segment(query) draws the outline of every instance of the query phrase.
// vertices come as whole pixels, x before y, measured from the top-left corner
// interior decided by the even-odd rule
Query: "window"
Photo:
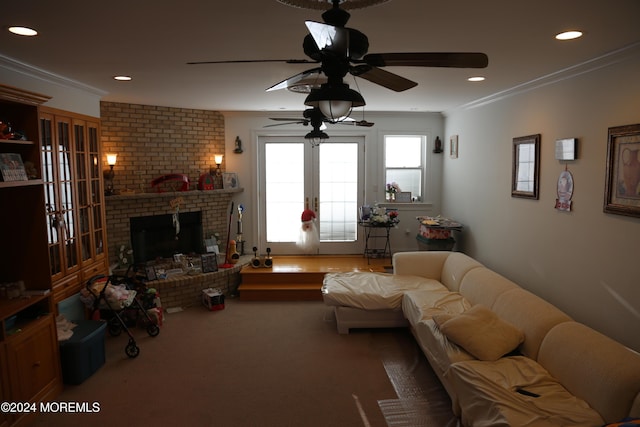
[[[423,194],[425,170],[426,137],[423,135],[384,135],[384,142],[385,185],[395,183],[399,187],[400,191],[407,192],[411,192],[412,201],[423,201]]]

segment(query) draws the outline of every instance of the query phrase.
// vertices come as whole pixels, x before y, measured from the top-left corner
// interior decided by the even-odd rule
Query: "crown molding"
[[[0,68],[28,77],[67,88],[79,90],[101,97],[107,94],[108,92],[85,84],[65,77],[25,63],[19,61],[7,56],[0,54]]]
[[[517,95],[562,81],[572,79],[581,75],[601,69],[631,59],[640,57],[640,42],[636,42],[631,44],[597,57],[543,76],[513,87],[476,100],[453,109],[452,111],[459,110],[465,110],[483,106]]]

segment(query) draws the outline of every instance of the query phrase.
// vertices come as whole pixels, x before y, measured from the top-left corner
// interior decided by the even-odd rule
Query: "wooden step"
[[[299,285],[259,285],[241,284],[239,290],[240,300],[247,301],[315,301],[322,300],[321,286],[313,284]]]
[[[332,272],[368,271],[376,271],[380,272],[389,271],[390,260],[368,260],[359,255],[353,256],[338,255],[334,256],[326,256],[285,256],[273,257],[273,268],[254,268],[248,265],[241,270],[241,283],[238,289],[240,300],[253,301],[259,300],[266,301],[317,300],[322,300],[321,289],[325,274]]]

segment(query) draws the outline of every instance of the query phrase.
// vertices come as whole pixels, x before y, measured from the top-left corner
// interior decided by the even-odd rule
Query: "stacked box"
[[[202,291],[202,299],[203,305],[211,311],[224,310],[224,302],[225,298],[223,294],[217,289],[208,288]]]

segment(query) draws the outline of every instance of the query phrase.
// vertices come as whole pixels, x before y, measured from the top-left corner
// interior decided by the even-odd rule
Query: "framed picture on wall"
[[[223,189],[235,189],[239,188],[239,184],[238,180],[237,173],[223,173]]]
[[[512,176],[512,197],[528,198],[537,200],[539,197],[539,181],[540,159],[540,144],[541,134],[537,134],[521,137],[513,138],[513,153]]]
[[[458,135],[452,135],[450,138],[450,158],[455,159],[459,158],[458,157]]]
[[[640,217],[640,124],[635,124],[608,128],[607,161],[605,191],[604,212],[629,216]]]

